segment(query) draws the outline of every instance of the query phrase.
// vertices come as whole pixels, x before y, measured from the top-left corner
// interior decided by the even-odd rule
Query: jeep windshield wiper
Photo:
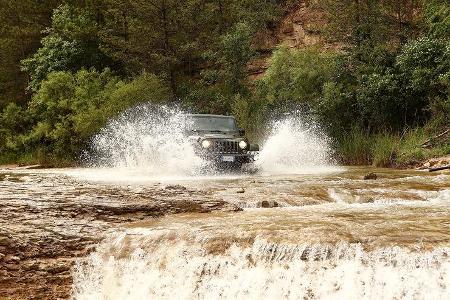
[[[189,131],[194,132],[211,133],[225,133],[232,132],[232,131],[216,130],[198,129],[194,129],[196,130],[191,130]]]

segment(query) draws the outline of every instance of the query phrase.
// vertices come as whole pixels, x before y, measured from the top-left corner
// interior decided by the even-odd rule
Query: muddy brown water
[[[16,299],[40,298],[111,299],[229,299],[450,299],[450,172],[440,172],[433,174],[424,172],[365,168],[342,167],[325,169],[296,175],[268,174],[158,178],[137,171],[86,169],[36,170],[0,170],[0,297]],[[362,180],[368,172],[377,172],[378,180]]]

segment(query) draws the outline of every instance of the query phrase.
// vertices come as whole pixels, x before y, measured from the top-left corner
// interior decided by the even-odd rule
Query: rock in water
[[[180,185],[169,185],[165,187],[165,190],[170,190],[181,191],[185,191],[188,189],[184,186]]]
[[[272,208],[277,207],[279,206],[278,202],[274,201],[270,201],[264,200],[260,202],[259,202],[257,206],[257,207],[262,208]]]
[[[378,178],[377,174],[374,173],[370,173],[364,176],[364,180],[376,180]]]

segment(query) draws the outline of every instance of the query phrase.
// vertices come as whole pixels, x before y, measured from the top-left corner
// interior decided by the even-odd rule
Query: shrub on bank
[[[53,161],[68,162],[76,160],[82,150],[86,148],[91,136],[98,132],[109,120],[128,108],[142,102],[164,102],[170,99],[171,95],[166,85],[154,75],[145,73],[128,82],[122,81],[106,68],[102,73],[93,69],[91,70],[81,70],[75,73],[67,72],[53,72],[42,82],[39,90],[33,97],[27,108],[23,109],[13,104],[7,106],[1,115],[0,147],[5,155],[4,160],[15,157],[16,161],[27,163],[34,162]]]

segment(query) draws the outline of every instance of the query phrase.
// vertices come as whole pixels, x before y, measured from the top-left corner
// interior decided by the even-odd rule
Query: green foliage
[[[73,68],[73,64],[82,51],[79,47],[76,42],[64,41],[61,37],[55,36],[48,36],[42,40],[43,47],[38,50],[36,54],[31,58],[23,60],[23,70],[29,72],[31,78],[29,88],[34,91],[38,90],[42,81],[45,80],[48,74],[54,71],[61,70],[69,70]]]
[[[190,81],[193,77],[203,79],[212,89],[211,93],[220,94],[216,99],[223,97],[222,89],[239,90],[244,86],[240,79],[246,75],[242,70],[242,62],[246,63],[253,54],[248,50],[254,33],[264,27],[267,23],[275,20],[279,14],[280,7],[275,0],[234,0],[206,1],[190,0],[186,1],[164,0],[141,1],[135,0],[124,3],[123,1],[109,0],[105,14],[105,24],[101,30],[101,49],[111,57],[122,62],[127,74],[131,75],[144,69],[149,70],[169,82],[174,93],[178,96],[187,96],[192,104],[196,91],[185,91],[184,86],[196,87]],[[215,87],[216,82],[225,86]],[[224,109],[229,109],[229,104]]]
[[[246,92],[246,87],[245,83],[247,78],[246,70],[246,66],[250,59],[255,56],[255,51],[251,48],[252,38],[252,32],[250,27],[244,23],[237,23],[233,31],[221,37],[219,48],[219,50],[216,56],[221,67],[221,75],[227,88],[228,88],[230,93],[239,93]]]
[[[105,65],[109,63],[108,59],[101,53],[98,47],[98,34],[97,24],[91,11],[84,9],[80,9],[67,5],[63,5],[54,10],[52,20],[52,27],[46,30],[47,36],[42,39],[42,47],[32,56],[22,61],[22,69],[29,73],[30,79],[29,87],[32,91],[37,92],[42,81],[45,80],[48,74],[55,71],[76,71],[83,68],[95,67],[100,69]]]
[[[425,20],[427,24],[429,32],[429,35],[435,38],[450,38],[450,5],[448,1],[444,0],[428,0],[425,4]]]
[[[373,137],[373,142],[371,152],[372,164],[377,167],[388,167],[393,165],[395,160],[398,147],[398,142],[399,140],[397,136],[392,135],[388,133],[383,133],[377,135]]]
[[[392,129],[398,129],[403,125],[404,117],[408,104],[402,103],[405,99],[401,97],[402,94],[399,80],[396,75],[387,73],[388,74],[372,74],[364,76],[357,92],[357,99],[360,112],[366,125],[373,131],[378,131]]]
[[[339,158],[342,163],[354,165],[366,165],[371,163],[372,147],[370,136],[358,127],[355,127],[345,132],[339,132],[339,134],[335,136],[335,147],[339,156]]]
[[[328,129],[332,136],[340,136],[341,134],[351,130],[354,126],[361,127],[362,119],[360,115],[361,114],[357,107],[357,103],[355,99],[355,96],[351,89],[350,89],[342,83],[338,83],[331,81],[324,84],[323,91],[323,95],[317,108],[317,112],[322,122]]]
[[[189,93],[186,97],[186,102],[200,111],[219,113],[227,113],[231,111],[233,99],[241,96],[246,97],[250,95],[249,85],[247,79],[247,72],[246,67],[248,62],[255,56],[255,51],[251,48],[253,34],[250,27],[244,23],[239,23],[228,33],[220,36],[218,51],[206,51],[203,56],[206,60],[213,62],[210,68],[206,69],[201,72],[201,80],[197,83],[189,87]]]
[[[44,153],[44,156],[69,159],[76,159],[92,135],[99,131],[109,119],[116,116],[129,107],[145,101],[168,101],[171,97],[168,87],[154,75],[144,73],[129,82],[124,82],[114,75],[107,69],[100,73],[93,69],[89,71],[84,69],[74,73],[60,71],[50,73],[30,102],[28,110],[24,112],[13,105],[9,105],[2,114],[2,124],[12,132],[22,132],[19,136],[8,136],[7,140],[3,142],[3,148],[11,150],[18,150],[35,149],[35,153]],[[22,115],[31,117],[33,121],[29,123],[28,130],[17,130],[18,124],[24,124]]]
[[[252,111],[252,107],[249,99],[244,98],[240,95],[237,95],[234,100],[231,106],[232,110],[233,116],[235,116],[240,126],[248,129],[252,127],[252,123],[254,123],[254,119],[253,121],[251,117]]]
[[[283,46],[275,51],[270,61],[270,65],[265,75],[259,88],[263,90],[266,98],[269,103],[282,106],[288,103],[301,103],[316,106],[322,93],[323,85],[330,79],[334,65],[332,56],[328,54],[320,52],[316,49],[293,50]]]
[[[6,152],[17,150],[17,145],[13,142],[17,134],[23,132],[25,127],[28,122],[28,117],[26,113],[23,109],[14,103],[9,103],[4,109],[0,115],[0,152],[4,153]]]
[[[344,119],[337,120],[333,125],[343,129],[342,122],[349,122],[352,117],[358,120],[358,126],[362,126],[371,132],[382,132],[388,130],[400,131],[404,126],[411,126],[422,125],[429,121],[431,117],[435,118],[450,113],[445,107],[448,100],[448,92],[445,79],[450,69],[450,58],[448,54],[448,41],[428,38],[420,38],[404,45],[398,55],[393,59],[380,60],[386,62],[378,64],[385,67],[372,67],[370,62],[354,71],[353,79],[339,84],[328,84],[323,97],[328,108],[319,112],[324,114],[333,121],[331,114],[337,110],[340,103],[344,103],[348,107],[352,107],[353,112],[344,111],[340,110]],[[334,75],[335,80],[340,81],[341,73]],[[341,91],[346,91],[346,97],[336,90],[338,86]]]
[[[405,89],[404,95],[410,99],[409,108],[413,108],[410,113],[416,118],[421,119],[438,118],[442,117],[447,118],[450,113],[448,97],[450,96],[448,88],[448,75],[450,72],[450,40],[435,39],[427,38],[421,38],[405,45],[401,53],[397,58],[396,66],[398,67],[400,75],[404,79]],[[447,119],[447,126],[449,124]]]
[[[376,46],[390,44],[391,48],[395,45],[400,45],[415,35],[418,30],[420,18],[417,18],[416,13],[421,7],[421,1],[411,0],[325,0],[319,2],[319,6],[329,15],[329,21],[325,30],[330,41],[343,42],[348,46],[357,54],[364,48],[371,48]]]
[[[449,127],[450,88],[450,39],[426,37],[411,40],[403,45],[389,48],[387,43],[396,38],[388,28],[381,28],[375,24],[374,32],[370,27],[363,26],[371,18],[354,23],[351,19],[344,33],[356,39],[347,41],[355,46],[346,52],[332,55],[309,49],[297,50],[281,47],[272,56],[268,70],[257,86],[257,94],[262,96],[262,102],[272,109],[284,105],[288,111],[293,103],[301,103],[305,111],[309,111],[317,115],[332,136],[343,162],[354,164],[371,163],[377,166],[388,166],[398,164],[413,163],[437,153],[445,153],[446,146],[436,151],[424,151],[419,147],[426,135],[420,135],[415,131],[404,129],[427,125],[429,129],[427,135]],[[374,2],[375,6],[363,8],[372,9],[375,14],[384,13],[376,7],[382,2]],[[338,0],[334,5],[340,5],[347,2]],[[346,12],[358,15],[362,12]],[[345,17],[337,19],[344,22]],[[363,1],[361,5],[370,5]]]
[[[20,60],[34,53],[39,46],[39,41],[41,38],[41,32],[50,24],[49,16],[60,0],[44,0],[40,1],[30,0],[13,1],[11,0],[1,0],[0,5],[0,107],[1,111],[7,103],[14,102],[24,105],[30,96],[24,92],[27,85],[27,76],[20,71]]]
[[[275,22],[282,13],[282,6],[277,4],[284,1],[270,0],[233,0],[229,1],[230,9],[233,23],[242,23],[251,24],[252,29],[255,30],[265,27],[268,22]]]
[[[446,41],[446,40],[426,38],[420,38],[420,39],[412,41],[404,46],[401,53],[398,55],[396,63],[399,69],[405,76],[409,75],[409,81],[407,84],[407,89],[410,89],[415,92],[420,92],[424,91],[437,96],[442,89],[441,77],[450,71],[450,40]]]

